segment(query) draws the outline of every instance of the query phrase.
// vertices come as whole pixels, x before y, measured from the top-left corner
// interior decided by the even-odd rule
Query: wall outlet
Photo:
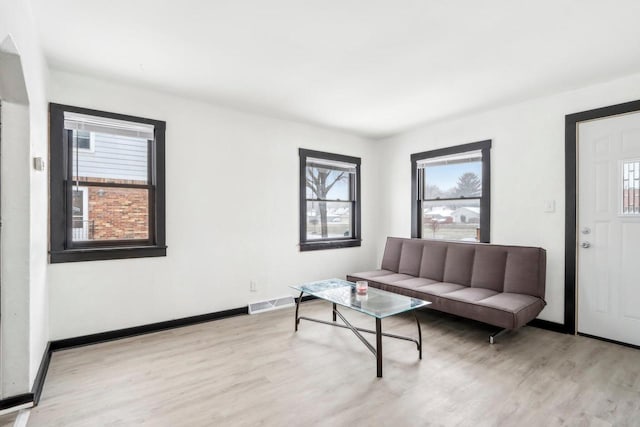
[[[253,292],[257,292],[257,285],[255,281],[250,281],[250,291]]]
[[[547,213],[551,213],[555,212],[555,200],[545,200],[544,203],[544,212]]]

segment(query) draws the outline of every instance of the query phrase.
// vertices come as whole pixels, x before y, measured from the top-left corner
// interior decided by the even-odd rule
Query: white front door
[[[578,281],[578,328],[578,332],[640,346],[640,112],[579,123],[578,128]]]

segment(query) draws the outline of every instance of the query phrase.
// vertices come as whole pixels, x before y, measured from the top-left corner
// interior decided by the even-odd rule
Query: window
[[[414,154],[411,156],[412,170],[412,237],[452,240],[475,241],[488,243],[490,239],[490,157],[491,140]]]
[[[50,258],[52,263],[156,256],[166,256],[165,231],[164,122],[56,104],[50,104],[50,111],[50,196],[51,243]]]
[[[360,246],[361,240],[360,229],[360,158],[346,156],[309,150],[300,149],[300,251]]]

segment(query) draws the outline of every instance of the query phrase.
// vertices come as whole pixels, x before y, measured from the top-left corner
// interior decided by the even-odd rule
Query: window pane
[[[77,148],[87,150],[91,149],[91,143],[90,132],[86,131],[77,131]]]
[[[474,200],[459,200],[443,202],[435,201],[429,201],[423,202],[422,217],[422,238],[428,238],[452,240],[479,241],[480,219],[480,200],[476,199]]]
[[[73,187],[73,203],[74,207],[72,236],[74,241],[124,240],[139,239],[149,239],[149,194],[147,189],[140,189],[104,187]],[[75,206],[84,203],[85,209],[77,210]]]
[[[439,165],[426,165],[424,168],[424,179],[425,199],[449,198],[464,197],[480,197],[482,190],[482,161],[473,161]]]
[[[623,163],[622,190],[622,214],[640,214],[640,161],[627,161]]]
[[[352,237],[351,209],[352,207],[352,202],[307,202],[307,240],[312,240],[332,238],[348,238]]]
[[[327,168],[307,167],[306,172],[307,181],[306,184],[306,199],[350,200],[349,192],[350,184],[350,178],[351,174],[343,171],[333,170]]]
[[[89,229],[88,222],[85,220],[87,200],[86,193],[86,186],[73,190],[72,195],[72,235],[74,240],[88,240]]]
[[[73,157],[72,168],[73,181],[77,181],[140,184],[147,184],[148,168],[148,143],[146,139],[103,133],[94,133],[94,144],[93,151],[82,150],[84,144],[81,131],[72,130],[72,153]]]
[[[73,218],[77,217],[82,218],[84,214],[84,192],[80,190],[74,190],[73,193],[72,207],[73,211]]]

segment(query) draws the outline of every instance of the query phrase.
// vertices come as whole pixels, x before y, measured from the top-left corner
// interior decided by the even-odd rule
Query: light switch
[[[37,157],[33,158],[33,166],[35,170],[39,171],[43,171],[45,168],[45,164],[44,160],[40,157]]]
[[[555,200],[545,200],[544,203],[544,212],[547,213],[551,213],[555,212]]]

